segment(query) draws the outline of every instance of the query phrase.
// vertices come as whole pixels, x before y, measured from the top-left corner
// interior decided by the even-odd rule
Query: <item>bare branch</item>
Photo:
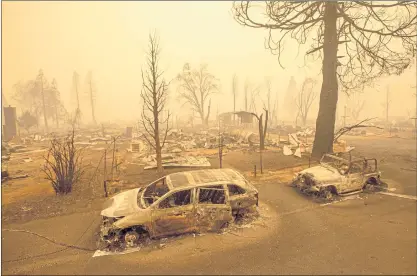
[[[168,118],[162,122],[163,125],[166,121],[165,135],[162,144],[160,138],[161,126],[160,117],[165,108],[168,91],[169,82],[167,83],[163,77],[164,72],[159,69],[159,58],[160,54],[159,39],[156,34],[151,34],[149,37],[149,41],[146,62],[146,70],[142,70],[141,74],[142,80],[142,88],[140,96],[143,101],[141,119],[142,126],[145,131],[143,136],[149,145],[155,150],[156,154],[158,172],[163,170],[162,163],[161,151],[165,144],[165,140],[167,135],[168,130],[169,112],[168,114]]]
[[[337,2],[337,33],[340,55],[345,57],[340,62],[337,73],[341,85],[349,90],[361,88],[381,76],[393,74],[401,74],[410,64],[415,57],[416,52],[417,22],[417,16],[416,11],[417,5],[416,1],[397,1],[393,3],[385,3],[373,1]],[[262,4],[258,2],[241,1],[243,2],[234,2],[232,10],[236,21],[242,25],[254,28],[263,28],[269,31],[267,38],[266,46],[272,53],[276,55],[281,66],[281,55],[287,38],[295,40],[300,45],[305,44],[308,38],[313,42],[310,49],[306,50],[306,56],[317,53],[320,58],[324,43],[324,11],[326,7],[325,2],[303,1],[268,1]],[[259,16],[263,10],[265,16]],[[280,39],[274,40],[275,35]]]
[[[177,76],[177,80],[179,83],[178,91],[179,89],[179,97],[189,103],[195,111],[199,113],[201,119],[203,124],[207,125],[208,116],[206,115],[210,113],[210,96],[219,91],[218,80],[213,75],[209,73],[207,69],[207,65],[200,65],[200,69],[191,69],[187,62],[183,67],[182,73]],[[208,99],[209,103],[206,110],[206,103]]]
[[[369,127],[381,129],[383,128],[371,125],[365,125],[362,123],[368,122],[376,118],[367,118],[354,125],[350,126],[343,127],[337,131],[334,135],[334,143],[336,143],[341,136],[352,130],[356,128],[365,128]]]

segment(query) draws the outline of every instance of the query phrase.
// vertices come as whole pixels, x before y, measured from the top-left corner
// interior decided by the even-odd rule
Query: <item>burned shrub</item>
[[[74,130],[70,136],[63,139],[56,138],[56,137],[51,140],[51,145],[47,154],[44,158],[45,160],[45,164],[42,170],[46,175],[46,179],[50,180],[56,194],[67,194],[71,192],[74,184],[79,181],[83,173],[82,162],[82,154],[81,149],[77,149],[74,144]]]

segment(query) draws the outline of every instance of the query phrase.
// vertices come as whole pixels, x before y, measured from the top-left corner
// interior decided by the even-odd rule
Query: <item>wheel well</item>
[[[122,229],[120,232],[121,235],[123,235],[128,232],[131,231],[135,231],[139,234],[145,234],[145,233],[149,234],[149,232],[146,228],[145,226],[140,225],[138,226],[134,226]]]
[[[328,186],[327,189],[328,189],[332,192],[330,193],[337,195],[338,193],[336,187],[332,185]]]
[[[371,177],[367,179],[365,183],[366,184],[371,184],[376,185],[378,184],[378,180],[374,177]]]

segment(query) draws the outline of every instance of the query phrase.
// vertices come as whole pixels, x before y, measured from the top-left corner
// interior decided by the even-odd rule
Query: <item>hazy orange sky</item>
[[[302,53],[297,59],[296,43],[288,43],[283,61],[286,70],[280,68],[276,57],[264,48],[265,30],[245,28],[234,21],[231,14],[232,2],[165,2],[161,1],[148,2],[2,2],[2,88],[9,102],[11,102],[12,85],[18,81],[33,79],[41,67],[49,80],[55,77],[67,108],[71,110],[71,94],[72,76],[74,69],[80,74],[82,86],[88,70],[92,70],[97,89],[97,117],[100,122],[112,119],[137,119],[140,115],[139,95],[141,87],[140,69],[144,64],[144,53],[149,32],[156,30],[160,36],[162,50],[161,63],[166,72],[165,78],[170,80],[180,72],[184,63],[189,62],[194,67],[207,62],[209,71],[221,80],[221,94],[214,99],[212,114],[216,113],[218,107],[220,111],[228,111],[231,107],[231,87],[232,77],[235,72],[239,79],[239,92],[238,107],[243,108],[243,83],[247,77],[252,83],[263,84],[266,76],[272,77],[273,93],[278,92],[282,104],[290,76],[294,76],[299,87],[305,77],[315,77],[321,82],[321,76],[317,76],[320,64],[310,64],[310,68],[300,68],[303,63]],[[405,109],[415,109],[415,99],[412,95],[416,77],[415,67],[403,76],[380,80],[381,86],[390,83],[393,95],[392,115],[405,115]],[[372,112],[382,117],[384,95],[379,99],[372,98],[378,93],[370,91],[367,97]],[[179,103],[172,101],[170,107],[173,112],[178,112]],[[170,91],[175,92],[177,86],[173,85]],[[90,114],[86,108],[84,114]]]

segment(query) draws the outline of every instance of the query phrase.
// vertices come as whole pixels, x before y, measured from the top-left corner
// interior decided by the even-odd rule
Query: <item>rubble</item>
[[[162,155],[162,165],[164,168],[169,167],[210,167],[211,165],[207,158],[205,157],[182,156],[174,157],[173,155],[165,154],[166,155]],[[156,155],[151,155],[144,160],[147,164],[148,165],[144,167],[145,170],[154,169],[156,168]]]

